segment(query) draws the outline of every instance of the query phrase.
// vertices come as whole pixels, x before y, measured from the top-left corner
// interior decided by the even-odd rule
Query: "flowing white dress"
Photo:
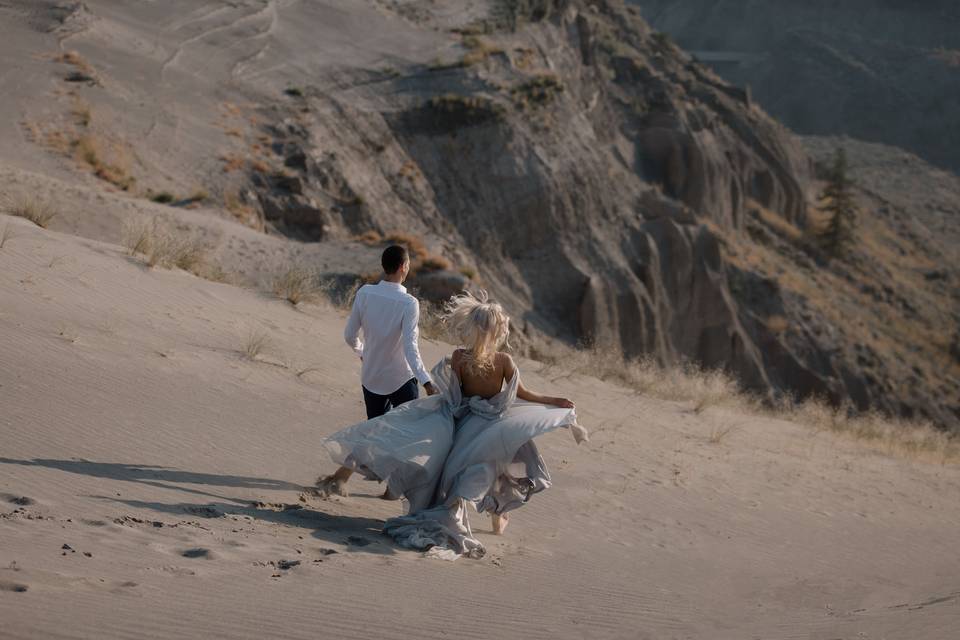
[[[385,481],[391,494],[408,499],[407,515],[386,520],[384,531],[403,547],[430,551],[435,555],[453,560],[462,554],[480,558],[486,550],[470,529],[466,506],[471,503],[479,512],[505,513],[524,504],[534,494],[551,486],[549,472],[533,441],[538,436],[562,427],[570,428],[578,443],[587,439],[587,431],[577,424],[575,411],[516,399],[520,378],[518,369],[497,396],[463,398],[459,379],[445,357],[432,370],[433,381],[441,393],[409,402],[378,418],[355,425],[328,438],[324,443],[334,462],[352,468],[367,477]]]

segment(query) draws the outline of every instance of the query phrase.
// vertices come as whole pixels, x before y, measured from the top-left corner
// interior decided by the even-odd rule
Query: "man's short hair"
[[[385,249],[382,255],[381,262],[384,272],[389,275],[397,272],[408,259],[408,252],[405,247],[398,245],[391,245]]]

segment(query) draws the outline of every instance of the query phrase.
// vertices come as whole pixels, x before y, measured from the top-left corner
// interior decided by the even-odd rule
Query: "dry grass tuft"
[[[273,171],[270,165],[262,160],[258,159],[254,159],[250,161],[250,167],[253,171],[264,174],[269,174]]]
[[[444,319],[442,306],[434,303],[423,301],[420,306],[419,332],[422,337],[432,340],[444,340],[449,338],[447,325]]]
[[[151,242],[146,254],[148,265],[152,267],[157,266],[169,268],[176,267],[196,274],[201,270],[205,263],[208,248],[196,237],[180,236],[173,233],[166,233],[159,236]]]
[[[442,270],[451,270],[453,267],[452,263],[444,257],[436,255],[427,255],[421,259],[418,263],[414,265],[412,271],[417,272],[426,272]]]
[[[738,429],[740,425],[732,423],[725,423],[713,426],[708,437],[708,442],[712,444],[719,444],[729,435]]]
[[[394,232],[387,235],[383,238],[383,242],[386,243],[405,246],[410,254],[411,260],[416,260],[427,256],[428,252],[421,238],[408,233],[400,232]]]
[[[67,51],[58,55],[53,59],[57,62],[68,64],[75,67],[78,70],[88,75],[92,76],[95,74],[95,70],[91,64],[76,51]]]
[[[770,332],[778,335],[787,331],[790,325],[789,321],[784,315],[773,315],[766,319],[765,324]]]
[[[135,182],[135,178],[130,174],[131,160],[130,153],[126,147],[119,143],[108,141],[92,133],[81,135],[71,143],[76,159],[89,167],[98,178],[110,183],[124,191],[128,191]]]
[[[778,214],[765,207],[752,199],[748,200],[749,214],[779,235],[789,241],[794,242],[800,242],[804,237],[803,231]]]
[[[153,221],[138,217],[125,220],[122,229],[122,239],[123,245],[128,249],[128,255],[145,254],[150,244],[156,233],[156,229]]]
[[[234,153],[225,153],[220,156],[220,159],[223,163],[223,171],[227,173],[241,170],[245,165],[246,161],[241,155]]]
[[[243,357],[252,361],[256,360],[261,353],[270,345],[270,336],[262,329],[250,329],[245,336],[242,343],[240,352]]]
[[[247,226],[259,231],[263,231],[265,227],[264,221],[253,206],[245,202],[237,192],[226,192],[224,195],[224,206],[238,221]]]
[[[379,232],[372,230],[368,230],[359,235],[355,236],[355,240],[368,246],[381,246],[385,241],[383,237]]]
[[[82,127],[88,127],[92,121],[92,113],[91,108],[88,102],[78,97],[77,96],[71,109],[71,113],[74,117],[76,124]]]
[[[460,61],[460,65],[465,67],[475,65],[486,61],[490,56],[504,53],[503,49],[492,44],[482,37],[475,35],[468,35],[463,37],[462,44],[467,52]]]
[[[126,220],[123,227],[123,242],[130,255],[140,254],[144,256],[147,264],[151,267],[178,268],[215,281],[223,281],[226,275],[218,268],[207,265],[208,247],[197,237],[180,233],[161,223],[141,218]]]
[[[294,305],[314,299],[321,289],[318,283],[316,274],[310,270],[298,267],[293,267],[277,278],[273,284],[273,290],[276,295]]]
[[[18,196],[5,196],[0,203],[0,211],[9,215],[27,219],[42,228],[46,228],[52,219],[60,214],[50,203],[34,195],[22,194]]]
[[[2,249],[8,240],[14,236],[10,230],[9,224],[5,224],[2,231],[0,231],[0,249]]]

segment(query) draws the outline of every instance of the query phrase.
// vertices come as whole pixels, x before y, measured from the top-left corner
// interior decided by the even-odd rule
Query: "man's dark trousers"
[[[363,392],[367,415],[369,419],[381,416],[391,409],[411,400],[419,398],[419,388],[417,378],[412,378],[395,391],[387,395],[376,394],[363,387]]]

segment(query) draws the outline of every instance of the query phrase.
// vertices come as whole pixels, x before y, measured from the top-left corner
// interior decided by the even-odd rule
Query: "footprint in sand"
[[[0,591],[12,592],[17,593],[23,593],[28,591],[28,586],[24,584],[20,583],[6,581],[0,580]]]
[[[182,551],[180,555],[186,558],[198,558],[213,559],[213,553],[209,549],[201,548],[193,548]]]

